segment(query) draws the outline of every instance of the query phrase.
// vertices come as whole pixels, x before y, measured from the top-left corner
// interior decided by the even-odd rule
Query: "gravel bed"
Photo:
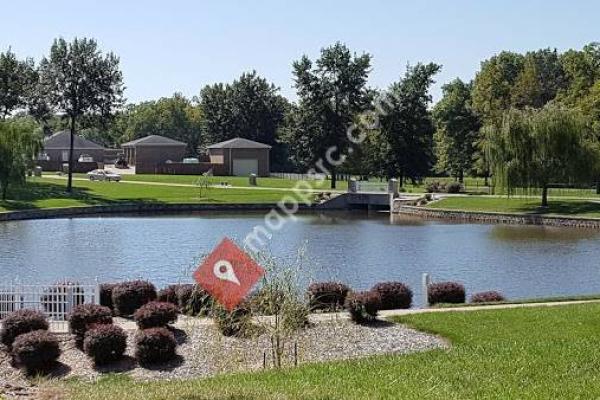
[[[197,377],[206,377],[221,373],[262,369],[265,359],[268,367],[272,365],[270,338],[266,334],[250,339],[223,337],[212,324],[198,323],[191,319],[180,319],[174,331],[179,343],[177,350],[178,357],[170,363],[148,368],[139,367],[133,358],[133,343],[135,331],[129,331],[129,342],[126,357],[121,361],[106,367],[96,368],[87,356],[78,348],[69,334],[58,334],[61,341],[62,353],[59,364],[51,374],[55,377],[78,377],[91,380],[106,372],[124,372],[138,380],[175,379]],[[379,354],[401,354],[438,348],[447,347],[447,342],[441,338],[414,330],[399,324],[380,322],[370,325],[357,325],[345,320],[319,321],[294,335],[284,345],[283,365],[294,365],[296,359],[299,364],[313,362],[356,358]],[[21,371],[13,367],[5,349],[0,349],[0,393],[10,398],[30,395],[35,388],[26,378]]]

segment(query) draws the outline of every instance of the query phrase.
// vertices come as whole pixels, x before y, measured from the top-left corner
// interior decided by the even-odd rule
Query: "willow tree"
[[[42,146],[40,137],[35,131],[35,127],[30,124],[13,122],[0,122],[0,193],[2,201],[6,200],[9,185],[24,183],[27,170],[32,167],[33,160],[36,154],[41,150]]]
[[[542,190],[542,207],[547,207],[548,188],[554,184],[567,184],[590,183],[596,175],[599,165],[599,149],[597,140],[592,136],[586,120],[576,111],[553,107],[546,107],[540,110],[510,110],[505,113],[499,126],[484,129],[486,137],[486,151],[490,162],[496,185],[506,190],[509,194],[513,193],[515,188],[537,188]]]

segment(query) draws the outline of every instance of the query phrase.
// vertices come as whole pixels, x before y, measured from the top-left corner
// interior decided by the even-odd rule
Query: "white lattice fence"
[[[92,303],[99,304],[99,286],[96,284],[77,284],[62,284],[40,285],[15,284],[0,285],[0,321],[13,311],[24,309],[32,309],[40,311],[46,314],[49,320],[54,321],[66,321],[68,314],[75,305]]]

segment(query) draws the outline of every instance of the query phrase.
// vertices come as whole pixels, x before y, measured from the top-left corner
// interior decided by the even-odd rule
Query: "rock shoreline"
[[[156,203],[135,203],[131,204],[107,205],[38,209],[32,209],[0,212],[0,222],[5,221],[31,220],[34,219],[49,219],[106,215],[133,214],[168,214],[221,211],[228,212],[238,212],[247,211],[266,212],[276,207],[277,203],[251,203],[229,204],[196,204],[174,203],[170,204]],[[312,206],[307,206],[303,204],[298,204],[300,210],[311,210]]]
[[[600,219],[559,216],[550,216],[538,214],[520,214],[470,211],[443,209],[437,209],[424,207],[410,206],[394,206],[393,214],[414,216],[429,219],[440,219],[467,222],[519,225],[533,225],[563,227],[571,227],[595,229],[600,229]]]

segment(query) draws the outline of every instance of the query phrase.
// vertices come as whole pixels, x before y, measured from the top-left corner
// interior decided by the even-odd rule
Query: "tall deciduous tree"
[[[405,75],[400,81],[393,84],[385,95],[385,100],[383,104],[383,114],[381,118],[381,135],[388,145],[388,152],[385,156],[386,169],[399,174],[401,185],[405,178],[409,178],[414,181],[422,178],[430,171],[433,161],[433,138],[434,128],[428,106],[432,99],[429,93],[430,86],[434,83],[433,77],[442,67],[434,63],[424,64],[420,63],[414,66],[408,66]]]
[[[31,167],[34,157],[38,154],[41,149],[41,139],[39,135],[35,133],[35,126],[31,124],[12,122],[0,122],[0,192],[2,201],[6,200],[9,185],[24,183],[27,169]]]
[[[512,93],[513,87],[523,69],[524,59],[523,55],[511,52],[502,52],[481,63],[481,69],[476,75],[473,86],[472,100],[474,108],[482,117],[485,123],[493,123],[501,119],[504,111],[510,108],[512,103]]]
[[[547,207],[548,186],[552,183],[589,183],[597,174],[599,162],[598,142],[591,133],[587,122],[578,112],[555,107],[546,107],[540,110],[511,110],[506,112],[500,125],[493,129],[486,129],[487,148],[496,184],[509,192],[518,187],[542,189],[542,206]]]
[[[338,42],[332,46],[322,49],[320,57],[313,63],[306,55],[292,65],[299,100],[298,123],[294,129],[294,143],[296,150],[301,153],[305,163],[311,163],[329,158],[327,168],[331,175],[331,188],[336,188],[336,173],[339,162],[347,152],[351,143],[348,130],[361,112],[366,111],[370,106],[372,95],[366,86],[371,64],[371,56],[367,54],[355,55],[344,45]]]
[[[29,89],[35,79],[34,64],[31,59],[21,60],[17,59],[16,55],[10,50],[0,54],[0,119],[4,121],[8,115],[13,111],[26,106]]]
[[[283,121],[288,104],[286,99],[279,95],[279,88],[254,72],[244,73],[230,84],[224,84],[220,83],[204,87],[200,94],[200,104],[205,113],[205,123],[208,139],[214,142],[224,141],[236,137],[240,137],[272,145],[276,145],[277,132]]]
[[[119,68],[119,59],[112,52],[104,55],[100,51],[95,40],[86,38],[76,39],[69,43],[61,38],[55,40],[51,47],[49,56],[42,59],[39,66],[40,82],[44,95],[53,111],[69,121],[70,136],[69,169],[67,191],[72,191],[73,147],[74,139],[78,126],[78,122],[85,114],[91,114],[103,117],[109,117],[122,103],[123,86],[122,81],[122,74]]]
[[[458,78],[450,83],[443,86],[443,97],[435,106],[432,113],[436,128],[435,139],[435,152],[437,160],[436,170],[448,172],[462,183],[464,174],[472,168],[476,151],[475,147],[481,123],[471,105],[471,84],[465,83]]]
[[[600,43],[595,42],[587,45],[580,51],[571,49],[567,51],[560,56],[560,63],[565,72],[567,83],[567,87],[560,94],[559,99],[561,103],[571,105],[577,103],[579,99],[587,94],[590,89],[600,78]]]

